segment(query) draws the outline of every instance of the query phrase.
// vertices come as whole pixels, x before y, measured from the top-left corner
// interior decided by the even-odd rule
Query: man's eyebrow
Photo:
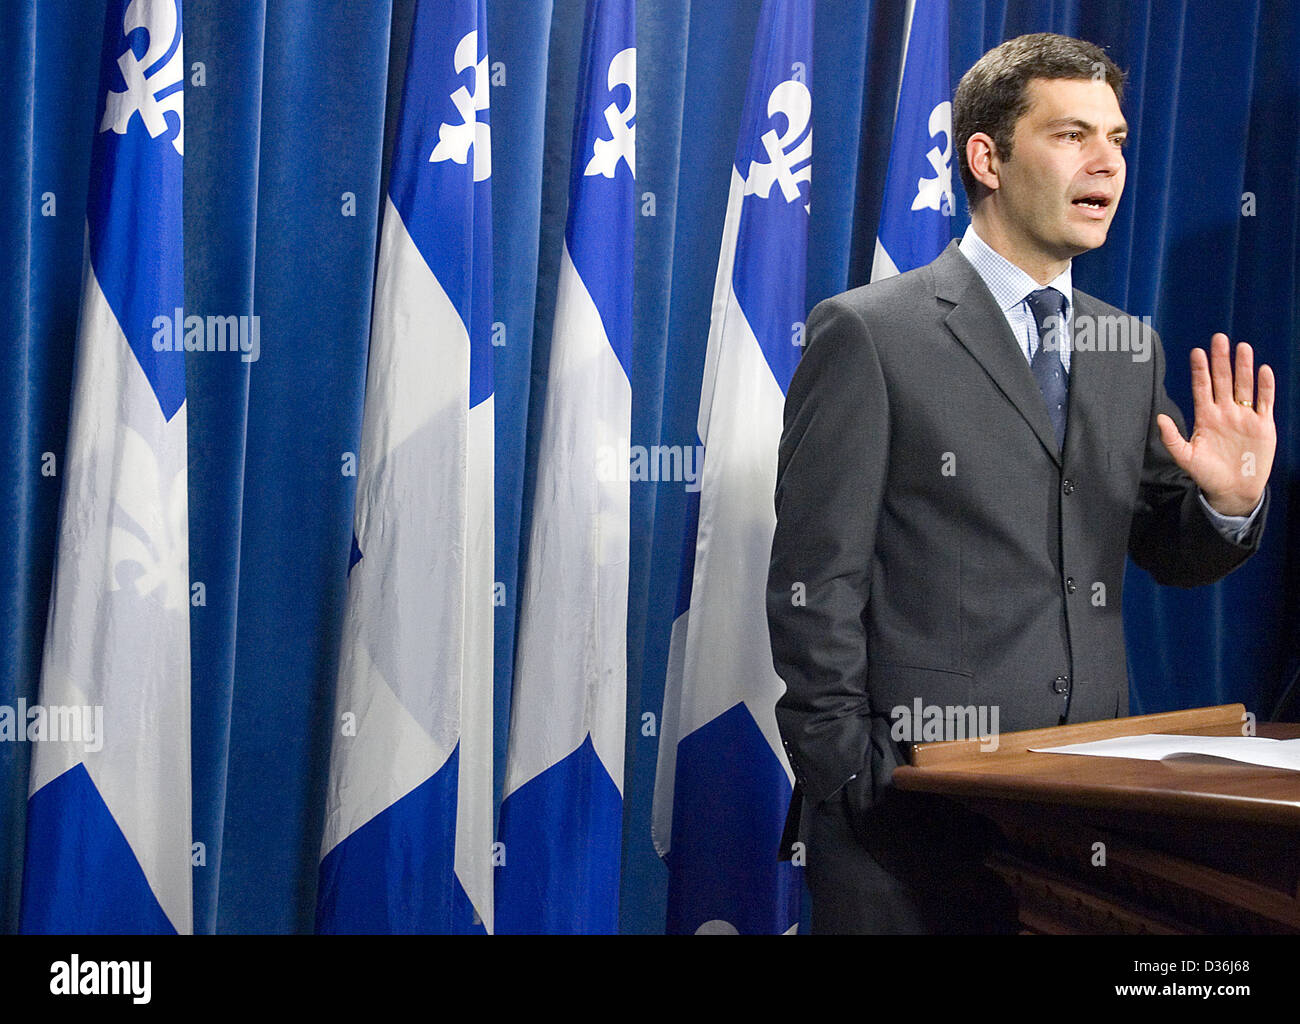
[[[1082,118],[1066,116],[1049,120],[1043,126],[1049,130],[1065,127],[1075,128],[1082,131],[1089,132],[1096,130],[1096,125]],[[1120,134],[1128,134],[1129,128],[1126,122],[1122,122],[1107,133],[1111,135]]]

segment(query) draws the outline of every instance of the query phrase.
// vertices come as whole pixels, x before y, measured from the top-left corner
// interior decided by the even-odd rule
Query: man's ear
[[[995,142],[988,133],[978,132],[971,135],[966,144],[966,154],[968,165],[976,180],[990,190],[996,190],[1000,184],[1000,159]]]

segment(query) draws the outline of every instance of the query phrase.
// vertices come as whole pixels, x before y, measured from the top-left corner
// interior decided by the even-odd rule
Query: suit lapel
[[[1001,311],[979,275],[961,253],[954,240],[932,265],[937,298],[954,305],[945,322],[956,338],[980,364],[998,388],[1030,426],[1051,458],[1060,466],[1062,458],[1044,399],[1030,368]],[[1074,377],[1072,372],[1069,416],[1073,415],[1073,393]]]

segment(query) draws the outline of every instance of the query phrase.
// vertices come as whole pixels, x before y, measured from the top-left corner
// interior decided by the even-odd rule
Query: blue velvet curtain
[[[261,317],[261,357],[252,365],[218,352],[188,360],[191,579],[204,583],[205,603],[192,609],[194,837],[207,851],[194,876],[196,931],[311,931],[341,611],[346,582],[355,480],[340,468],[359,443],[378,217],[413,12],[411,0],[184,0],[186,75],[186,308]],[[1288,0],[952,0],[952,82],[988,47],[1025,31],[1060,31],[1102,43],[1130,74],[1124,107],[1132,128],[1126,191],[1106,247],[1076,261],[1077,285],[1155,323],[1169,352],[1168,390],[1191,413],[1187,353],[1217,330],[1250,342],[1279,375],[1279,445],[1267,534],[1260,554],[1225,582],[1190,593],[1161,589],[1132,567],[1124,591],[1135,713],[1239,700],[1266,718],[1297,668],[1296,489],[1300,206],[1300,11]],[[35,701],[52,568],[81,278],[85,206],[104,0],[2,0],[0,118],[11,134],[0,155],[3,324],[0,387],[5,545],[0,576],[0,704]],[[759,0],[641,0],[638,18],[638,220],[632,443],[692,444],[716,258]],[[496,312],[507,342],[496,349],[498,575],[510,597],[497,619],[498,791],[504,762],[520,536],[526,536],[567,187],[569,143],[583,12],[582,0],[489,0]],[[818,0],[813,85],[815,147],[808,304],[868,279],[898,78],[903,2]],[[679,483],[633,487],[623,931],[663,930],[665,874],[648,839],[657,732],[686,496]],[[30,749],[20,742],[0,744],[0,930],[16,929]]]

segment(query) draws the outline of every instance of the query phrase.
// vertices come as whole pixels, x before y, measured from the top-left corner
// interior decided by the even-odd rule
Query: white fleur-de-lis
[[[943,148],[934,145],[925,155],[936,175],[932,178],[922,178],[917,180],[917,194],[911,205],[911,210],[932,209],[951,217],[954,200],[952,189],[952,131],[951,102],[943,101],[934,107],[928,119],[928,129],[931,139],[943,135]]]
[[[629,98],[626,107],[621,107],[612,100],[602,111],[611,135],[608,139],[597,139],[593,145],[593,153],[584,170],[584,176],[600,175],[612,179],[621,160],[626,162],[633,176],[635,172],[636,48],[626,48],[612,57],[607,73],[607,86],[611,95],[618,86],[626,86],[629,90]]]
[[[112,525],[109,545],[110,591],[121,590],[117,567],[127,564],[137,565],[143,570],[132,582],[138,596],[145,597],[162,588],[160,599],[166,609],[188,608],[187,477],[184,469],[165,485],[157,457],[146,440],[131,427],[123,426],[121,438],[121,459],[114,485],[114,519],[126,522]]]
[[[111,130],[120,135],[125,135],[134,115],[138,113],[151,138],[157,138],[168,129],[164,114],[171,110],[179,120],[179,127],[172,143],[178,154],[183,154],[183,88],[177,88],[161,98],[160,94],[179,84],[183,76],[183,46],[179,34],[177,9],[173,0],[131,0],[123,16],[123,41],[138,29],[146,29],[148,43],[144,57],[137,58],[130,46],[116,59],[127,89],[122,92],[108,91],[99,131]],[[165,66],[157,66],[175,41],[175,48]]]
[[[812,132],[810,127],[811,109],[811,95],[806,85],[792,78],[781,83],[772,90],[767,107],[768,120],[774,120],[779,113],[785,117],[785,130],[780,134],[771,128],[760,137],[768,162],[752,161],[745,182],[744,196],[753,195],[766,199],[770,197],[773,185],[777,185],[788,204],[800,198],[800,183],[811,183]]]
[[[481,60],[476,60],[478,45],[477,31],[472,31],[462,38],[454,51],[453,62],[457,76],[473,68],[473,92],[461,85],[449,96],[463,123],[458,124],[442,123],[439,129],[439,139],[429,158],[429,162],[441,162],[449,159],[458,164],[466,164],[471,146],[474,154],[473,181],[479,182],[489,178],[491,171],[490,129],[488,122],[478,120],[478,112],[489,108],[488,62],[486,54]]]

